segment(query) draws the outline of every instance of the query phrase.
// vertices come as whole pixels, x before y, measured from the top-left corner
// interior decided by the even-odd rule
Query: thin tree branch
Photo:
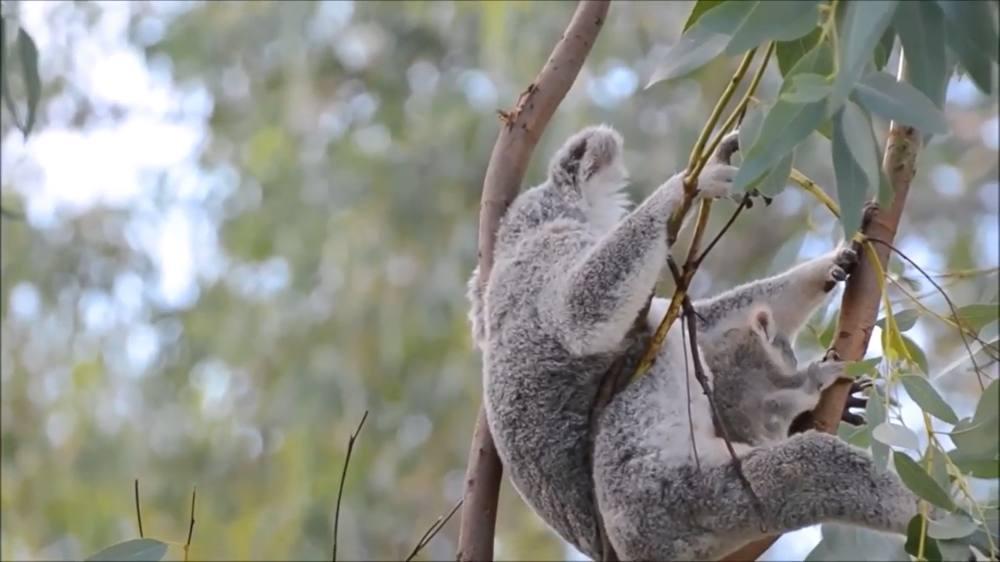
[[[845,285],[836,334],[832,350],[845,361],[857,361],[864,357],[881,302],[881,291],[877,268],[867,260],[860,260]],[[882,165],[893,189],[892,203],[885,209],[873,208],[870,219],[863,224],[862,233],[864,237],[893,242],[903,212],[910,185],[915,173],[917,156],[921,143],[920,133],[915,129],[897,122],[891,122]],[[819,403],[808,420],[815,429],[832,434],[836,432],[852,385],[851,381],[840,379],[823,392]],[[723,559],[729,561],[755,560],[774,543],[777,537],[768,537],[745,546]],[[889,249],[884,246],[873,248],[884,271],[889,257]],[[897,78],[902,82],[907,76],[905,53],[901,53]]]
[[[334,517],[332,548],[332,561],[337,562],[337,557],[338,535],[340,510],[345,480],[353,449],[356,440],[361,431],[369,413],[366,409],[363,415],[355,430],[349,437],[339,486],[336,501]]]
[[[189,555],[195,521],[196,486],[194,487],[192,491],[190,510],[189,528],[186,541],[183,547],[184,557],[184,561],[187,562]]]
[[[139,495],[139,481],[137,477],[134,481],[134,498],[137,520],[138,526],[138,530],[140,538],[144,538]]]
[[[500,114],[503,122],[486,171],[481,202],[479,232],[479,282],[485,287],[492,268],[496,230],[500,219],[516,195],[531,155],[552,115],[574,82],[606,19],[610,1],[582,0],[562,36],[536,78],[521,95],[514,109]],[[489,429],[485,413],[481,405],[471,445],[467,467],[457,555],[457,560],[492,560],[497,508],[502,469]]]
[[[452,509],[445,516],[441,516],[426,530],[405,560],[404,562],[409,562],[414,559],[423,547],[427,545],[430,541],[447,523],[462,505],[463,501],[461,498]]]

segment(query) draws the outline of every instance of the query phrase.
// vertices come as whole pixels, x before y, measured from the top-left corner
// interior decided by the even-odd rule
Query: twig
[[[192,491],[190,513],[189,527],[186,541],[183,547],[184,557],[184,561],[186,562],[188,559],[195,523],[196,486]]]
[[[953,302],[941,286],[915,262],[912,259],[889,242],[874,237],[870,237],[866,240],[881,244],[887,247],[893,252],[907,262],[926,278],[938,291],[942,296],[951,310],[954,319],[958,327],[958,332],[971,361],[979,383],[981,390],[985,390],[986,386],[983,381],[981,369],[975,359],[974,355],[966,337],[959,314]]]
[[[493,250],[498,222],[516,195],[532,152],[552,115],[574,82],[604,23],[609,7],[609,1],[582,0],[563,34],[544,66],[511,112],[507,113],[492,152],[485,176],[481,202],[478,240],[480,285],[485,285],[493,265]],[[470,447],[466,475],[457,554],[457,560],[492,560],[498,497],[502,473],[502,467],[492,439],[484,410],[481,405]]]
[[[451,509],[447,515],[439,517],[425,532],[407,557],[404,562],[410,562],[420,551],[447,523],[462,505],[464,499],[459,499],[455,506]]]
[[[345,458],[342,470],[341,480],[339,485],[335,508],[334,519],[332,549],[332,561],[337,562],[337,554],[339,519],[341,503],[347,472],[355,442],[367,418],[369,412],[366,409],[361,419],[353,433],[349,436]]]
[[[143,529],[140,505],[139,492],[139,481],[136,477],[134,480],[134,499],[138,526],[138,530],[140,538],[144,538],[144,533]]]
[[[724,225],[705,249],[692,263],[695,268],[699,267],[707,255],[721,239],[734,223],[736,219],[744,209],[748,207],[750,202],[750,195],[746,193],[737,208],[730,217],[726,224]]]

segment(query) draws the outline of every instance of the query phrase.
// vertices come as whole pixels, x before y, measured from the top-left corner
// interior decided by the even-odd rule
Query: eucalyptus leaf
[[[26,137],[31,131],[36,118],[38,104],[41,92],[41,86],[38,68],[38,51],[33,39],[25,30],[19,29],[17,37],[17,48],[22,68],[23,78],[27,95],[27,115],[25,121],[23,133]]]
[[[817,26],[809,33],[797,39],[789,41],[780,41],[776,43],[775,50],[775,54],[781,75],[787,77],[789,72],[799,60],[816,46],[821,36],[822,29]]]
[[[983,421],[975,421],[970,418],[964,418],[948,434],[960,452],[968,456],[994,455],[998,452],[997,438],[997,424],[995,419]]]
[[[957,308],[957,320],[963,325],[978,333],[982,328],[992,322],[997,321],[1000,316],[1000,304],[996,303],[988,304],[975,304],[964,306]]]
[[[907,537],[904,548],[908,554],[915,557],[919,560],[930,562],[942,562],[942,556],[936,540],[928,536],[924,536],[925,518],[921,513],[911,519],[907,527]]]
[[[884,444],[903,448],[915,450],[919,449],[919,441],[916,435],[906,427],[888,422],[882,422],[872,430],[872,434],[873,438]]]
[[[973,420],[978,423],[986,423],[997,419],[1000,415],[1000,379],[994,379],[983,392],[977,404]]]
[[[896,32],[890,24],[884,32],[875,48],[873,58],[873,62],[876,70],[882,70],[888,62],[895,42]]]
[[[106,548],[86,559],[88,561],[160,561],[167,551],[167,544],[158,540],[149,538],[142,538],[121,542]]]
[[[918,90],[905,82],[899,82],[892,76],[884,72],[874,72],[865,76],[857,85],[852,96],[863,106],[871,112],[882,117],[915,127],[925,133],[934,134],[942,134],[948,132],[948,125],[944,114],[936,107],[934,103]]]
[[[938,540],[938,546],[941,552],[942,558],[945,562],[969,562],[971,552],[969,546],[960,541],[954,540]]]
[[[907,455],[898,451],[893,451],[893,458],[896,470],[904,484],[913,492],[930,503],[948,511],[955,509],[955,504],[946,491],[939,486],[923,468]]]
[[[876,367],[882,361],[882,357],[876,357],[848,363],[845,367],[845,375],[852,378],[856,378],[865,375],[873,376],[877,374]]]
[[[804,104],[790,103],[779,99],[764,118],[759,135],[754,143],[744,155],[743,162],[734,180],[733,190],[738,192],[746,189],[789,154],[798,144],[808,136],[823,119],[825,103],[819,102]]]
[[[896,323],[897,329],[901,332],[906,332],[914,326],[919,317],[919,309],[907,309],[894,314],[894,318]],[[876,325],[881,329],[885,329],[885,317],[876,320]]]
[[[953,463],[964,473],[980,478],[996,478],[1000,477],[1000,457],[997,452],[979,451],[968,449],[956,449],[948,452],[948,455]]]
[[[939,108],[943,108],[944,97],[949,74],[945,52],[945,34],[943,16],[937,3],[926,1],[920,2],[901,2],[897,8],[893,22],[907,59],[920,62],[908,66],[910,82]]]
[[[839,25],[838,50],[839,70],[835,79],[831,96],[835,106],[850,94],[859,78],[863,75],[867,63],[871,60],[873,51],[891,21],[897,5],[896,0],[868,0],[861,2],[847,2],[843,9],[843,18]]]
[[[838,562],[846,560],[860,560],[886,562],[894,562],[908,559],[904,546],[904,541],[899,535],[850,525],[834,523],[824,523],[821,527],[822,538],[815,548],[805,557],[804,561],[815,562]]]
[[[816,26],[819,16],[818,7],[819,3],[813,0],[755,0],[750,11],[733,33],[731,41],[725,50],[726,54],[733,55],[744,52],[768,40],[784,41],[797,39],[807,34]]]
[[[869,427],[876,427],[885,422],[887,416],[884,403],[880,394],[877,388],[873,387],[871,395],[866,406],[865,416]],[[887,467],[890,450],[889,446],[872,439],[871,444],[871,448],[873,460],[877,467],[883,468]]]
[[[929,374],[929,367],[926,355],[921,347],[911,338],[903,334],[899,334],[908,356],[911,358],[916,365],[925,375]]]
[[[697,0],[684,26],[682,31],[686,32],[687,30],[693,26],[704,13],[723,3],[726,0]]]
[[[908,394],[925,412],[953,425],[959,423],[959,418],[951,407],[940,395],[926,378],[914,375],[903,375],[901,381]]]
[[[10,66],[7,62],[6,35],[7,18],[0,18],[0,93],[15,125],[24,134],[24,125],[15,102],[10,91],[8,74]]]
[[[837,436],[848,443],[860,448],[867,449],[871,444],[871,433],[869,428],[865,425],[853,426],[845,422],[839,422]]]
[[[869,188],[868,175],[861,165],[856,161],[845,130],[843,114],[839,112],[833,120],[833,131],[831,151],[836,181],[837,197],[841,212],[840,219],[846,238],[850,238],[861,228],[863,203],[869,198]]]
[[[927,535],[935,539],[952,539],[961,538],[970,535],[977,529],[977,523],[965,515],[960,513],[947,513],[940,520],[928,519]]]
[[[962,66],[968,73],[979,89],[987,93],[992,93],[992,73],[996,55],[993,46],[997,44],[996,30],[993,24],[994,20],[989,11],[989,3],[947,0],[940,0],[936,3],[941,9],[945,26],[947,44],[956,55]]]
[[[806,103],[819,101],[827,97],[831,90],[831,85],[826,78],[820,75],[812,73],[803,73],[791,77],[791,87],[787,92],[782,93],[780,97],[786,101],[794,103]]]

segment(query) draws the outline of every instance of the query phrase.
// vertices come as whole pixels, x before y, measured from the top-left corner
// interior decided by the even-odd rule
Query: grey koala
[[[515,488],[530,507],[564,539],[589,556],[597,557],[600,546],[589,458],[592,444],[590,415],[602,377],[615,361],[623,361],[624,369],[634,369],[648,339],[648,326],[640,319],[666,261],[668,249],[665,233],[668,220],[683,199],[683,174],[675,174],[628,214],[621,135],[607,126],[586,127],[566,141],[551,160],[547,181],[518,195],[499,224],[494,253],[494,268],[483,284],[477,267],[469,283],[473,337],[483,354],[485,410],[497,450]],[[727,162],[737,146],[736,134],[728,135],[700,176],[698,198],[727,197],[736,169]]]
[[[748,314],[745,322],[728,329],[718,338],[713,338],[700,345],[705,361],[713,375],[712,389],[718,415],[731,441],[756,446],[778,443],[788,438],[793,423],[802,413],[813,410],[819,402],[820,393],[840,377],[844,369],[844,363],[837,360],[823,360],[799,369],[789,338],[777,330],[771,310],[767,305],[756,305]],[[871,380],[863,380],[852,386],[852,393],[871,385]],[[851,252],[846,259],[852,259],[857,255]],[[855,398],[850,405],[861,405]]]
[[[693,352],[678,329],[669,333],[656,367],[614,398],[601,416],[594,450],[594,476],[598,501],[610,542],[622,560],[717,559],[766,534],[784,533],[831,520],[901,533],[918,509],[917,498],[888,470],[877,467],[866,453],[830,435],[811,431],[787,437],[795,416],[814,407],[821,391],[840,376],[844,364],[834,361],[819,362],[799,371],[790,347],[803,322],[815,310],[816,297],[832,277],[841,277],[838,264],[857,258],[855,252],[844,249],[801,265],[781,275],[727,292],[701,308],[715,311],[701,320],[699,350],[716,399],[716,406],[740,459],[743,471],[761,504],[763,518],[737,475],[734,464],[718,432],[708,403],[683,360]]]
[[[590,467],[591,413],[602,377],[615,362],[633,371],[668,303],[655,297],[644,317],[643,312],[667,260],[666,224],[683,199],[682,172],[672,176],[633,211],[626,213],[625,180],[621,135],[606,126],[586,128],[568,139],[551,160],[547,181],[518,195],[499,225],[492,274],[483,284],[476,268],[469,283],[473,336],[483,355],[485,409],[496,447],[515,488],[530,507],[563,538],[589,556],[598,557],[597,504]],[[695,303],[704,341],[711,341],[754,303],[771,303],[776,324],[798,327],[823,300],[833,283],[847,276],[837,251],[774,278],[742,286],[712,299]],[[726,137],[699,178],[699,198],[727,197],[736,169],[728,160],[738,148],[737,132]],[[655,381],[685,372],[675,334],[665,344],[648,380]],[[680,392],[653,407],[687,436],[686,398]],[[711,416],[694,419],[698,431],[714,435]],[[637,417],[633,431],[660,430]],[[648,438],[659,447],[668,443],[650,432]],[[615,459],[605,450],[603,462],[609,467]],[[724,452],[711,441],[705,452]],[[605,440],[620,429],[614,422]]]

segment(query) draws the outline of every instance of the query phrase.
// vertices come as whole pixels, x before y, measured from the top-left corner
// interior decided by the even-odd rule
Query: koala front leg
[[[541,306],[550,308],[555,328],[569,351],[579,355],[612,351],[618,346],[651,296],[667,257],[666,227],[670,217],[678,209],[684,198],[683,173],[678,173],[662,185],[636,209],[630,213],[583,255],[582,259],[555,279],[551,287],[552,293],[542,297]],[[738,141],[735,133],[726,137],[717,150],[717,154],[705,169],[699,181],[698,198],[720,198],[728,195],[737,169],[721,159],[732,154]]]
[[[736,318],[752,306],[763,303],[768,305],[772,311],[776,324],[776,330],[794,340],[795,336],[805,322],[822,303],[838,281],[845,281],[858,259],[858,253],[849,243],[820,257],[798,265],[781,274],[739,286],[712,298],[696,301],[694,305],[699,314],[699,329],[709,333],[713,328],[723,326],[729,320]]]

